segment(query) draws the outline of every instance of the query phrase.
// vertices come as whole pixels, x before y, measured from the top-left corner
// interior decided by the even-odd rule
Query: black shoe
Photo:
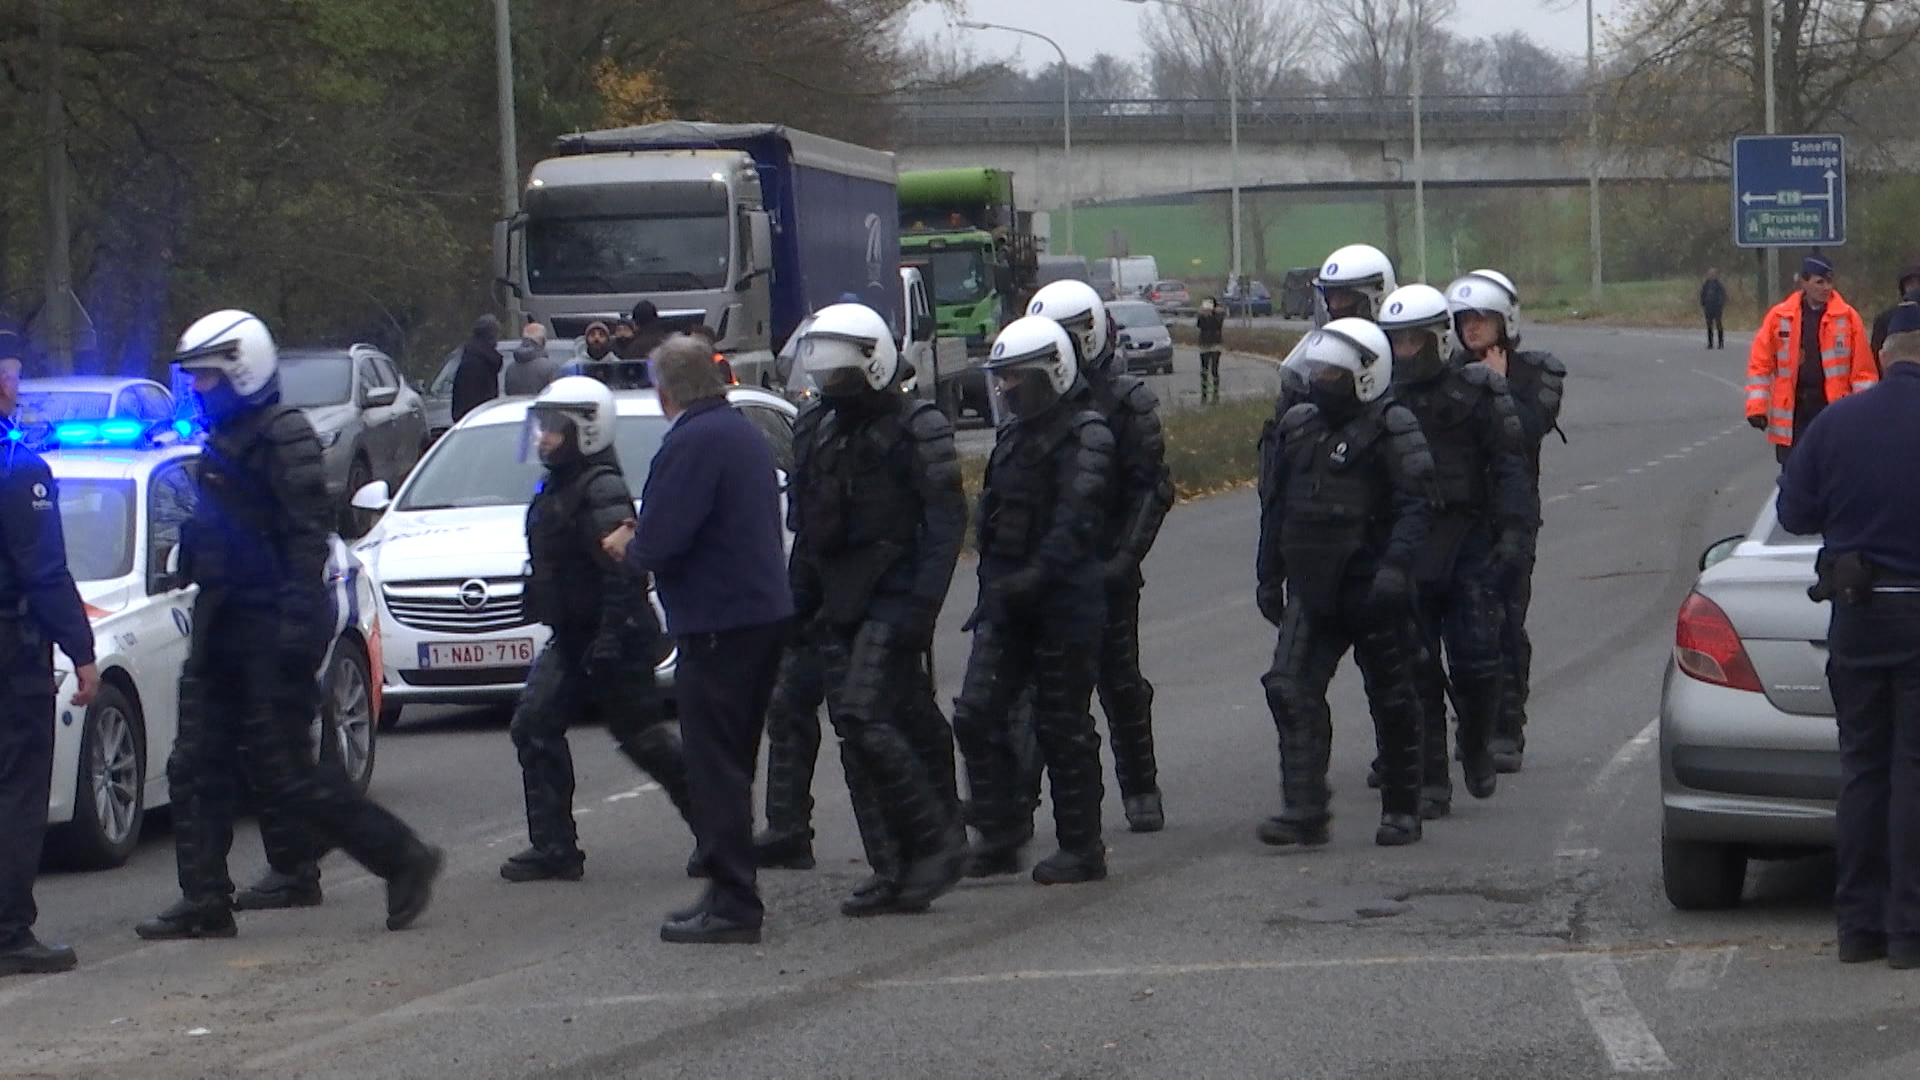
[[[811,842],[812,831],[781,834],[767,829],[753,839],[754,855],[757,867],[771,869],[811,870],[816,864]]]
[[[445,853],[437,847],[427,846],[399,874],[387,882],[388,916],[386,926],[391,931],[405,930],[425,911],[430,902],[434,883],[444,869]]]
[[[1376,832],[1375,841],[1377,846],[1404,846],[1418,842],[1422,837],[1422,827],[1420,817],[1412,814],[1383,814]]]
[[[705,911],[708,897],[704,891],[695,902],[685,907],[671,911],[667,915],[667,922],[684,922],[694,918]]]
[[[69,946],[50,946],[42,943],[28,931],[15,944],[0,950],[0,976],[20,974],[52,974],[71,970],[77,965],[77,955]]]
[[[898,887],[891,881],[876,876],[858,885],[839,907],[844,916],[855,918],[892,914],[915,914],[927,912],[931,904],[925,902],[910,902],[904,899]]]
[[[1261,822],[1256,831],[1258,839],[1263,843],[1272,846],[1319,846],[1327,844],[1330,840],[1328,820],[1324,818],[1314,821],[1295,820],[1284,816],[1274,816]]]
[[[1017,874],[1023,869],[1021,846],[974,844],[967,849],[962,875],[967,878],[981,878]]]
[[[1104,880],[1108,876],[1103,846],[1097,846],[1083,851],[1074,851],[1063,848],[1034,865],[1031,878],[1040,885],[1072,884]]]
[[[1839,939],[1837,950],[1837,959],[1844,964],[1859,964],[1889,958],[1888,940],[1883,936],[1874,935],[1855,937],[1844,936]]]
[[[1887,949],[1887,961],[1889,968],[1896,970],[1908,970],[1920,968],[1920,944],[1907,941],[1889,942]]]
[[[1123,807],[1130,831],[1138,833],[1158,832],[1164,829],[1164,816],[1161,793],[1157,790],[1123,799]]]
[[[759,944],[762,939],[762,931],[759,925],[750,926],[722,918],[703,910],[689,919],[667,922],[660,929],[660,940],[672,943],[720,944]]]
[[[1451,811],[1451,790],[1450,786],[1422,786],[1420,800],[1420,816],[1423,821],[1437,820],[1449,816]]]
[[[1495,794],[1498,774],[1491,754],[1484,753],[1471,757],[1462,757],[1462,768],[1465,788],[1470,795],[1477,799],[1486,799]]]
[[[137,925],[134,932],[145,940],[163,940],[209,938],[231,938],[237,935],[237,928],[229,902],[225,899],[192,900],[183,898],[158,915]]]
[[[324,902],[317,867],[310,864],[293,873],[284,873],[271,869],[254,884],[236,894],[232,905],[235,910],[269,910],[317,906]]]
[[[951,827],[945,843],[940,849],[912,861],[905,866],[898,887],[898,900],[901,907],[924,909],[940,896],[949,891],[961,880],[968,860],[968,852],[964,829],[955,824]]]
[[[703,857],[697,851],[688,858],[685,869],[687,877],[691,879],[702,880],[710,878],[710,871]]]
[[[1523,748],[1517,739],[1507,738],[1496,738],[1490,741],[1489,749],[1495,770],[1500,774],[1514,774],[1522,771],[1523,759]]]
[[[1370,765],[1366,780],[1366,784],[1369,789],[1378,790],[1382,787],[1383,781],[1379,766],[1377,762]]]
[[[510,857],[499,869],[500,876],[507,881],[518,883],[547,880],[578,881],[584,877],[584,854],[577,851],[570,854],[543,854],[533,848]]]

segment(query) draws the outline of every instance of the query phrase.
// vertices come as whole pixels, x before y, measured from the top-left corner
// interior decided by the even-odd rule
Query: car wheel
[[[1744,887],[1748,858],[1744,849],[1734,844],[1675,840],[1662,836],[1662,868],[1664,889],[1669,902],[1677,909],[1685,911],[1727,910],[1738,906]]]
[[[370,464],[363,456],[356,455],[349,468],[346,496],[348,500],[342,511],[342,530],[347,538],[357,538],[366,534],[372,527],[377,515],[375,511],[362,510],[351,506],[352,495],[374,479]]]
[[[108,869],[124,864],[138,845],[144,814],[145,745],[143,720],[125,694],[112,684],[103,684],[84,718],[72,821],[48,832],[48,853],[56,863],[78,869]]]
[[[357,792],[366,792],[375,764],[377,723],[372,708],[370,665],[365,652],[356,642],[343,638],[337,644],[323,684],[323,696],[319,718],[318,751],[320,762],[340,767]]]

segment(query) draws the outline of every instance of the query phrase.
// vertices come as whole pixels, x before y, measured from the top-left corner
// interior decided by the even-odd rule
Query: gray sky
[[[1083,63],[1099,52],[1109,52],[1132,60],[1140,55],[1139,26],[1144,7],[1121,0],[965,0],[973,18],[1032,30],[1056,39],[1075,63]],[[1459,0],[1460,13],[1450,28],[1466,36],[1479,37],[1520,29],[1542,45],[1573,55],[1585,55],[1584,5],[1577,0],[1563,0],[1550,6],[1542,0]],[[1018,49],[1020,60],[1029,69],[1057,62],[1057,54],[1043,42],[1000,31],[970,31],[951,28],[945,14],[924,10],[911,17],[908,29],[918,37],[939,38],[956,35],[981,58],[1012,57]],[[1595,13],[1603,20],[1615,7],[1618,0],[1595,0]]]

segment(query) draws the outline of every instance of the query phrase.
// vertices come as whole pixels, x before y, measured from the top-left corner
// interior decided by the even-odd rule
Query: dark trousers
[[[677,636],[678,660],[675,685],[689,784],[690,818],[697,845],[711,876],[704,905],[713,916],[758,927],[765,911],[757,890],[753,838],[752,787],[764,724],[780,654],[788,629],[785,620],[713,633]]]
[[[776,836],[813,836],[811,817],[814,804],[811,789],[822,737],[819,711],[826,698],[825,673],[818,649],[810,642],[789,643],[781,656],[766,719],[768,750],[768,773],[765,798],[765,817],[768,831]]]
[[[1719,348],[1724,349],[1724,324],[1721,312],[1709,310],[1704,312],[1706,325],[1708,348]]]
[[[1123,798],[1157,792],[1157,771],[1152,724],[1153,687],[1140,669],[1138,628],[1141,586],[1133,582],[1107,589],[1107,609],[1098,656],[1097,695],[1107,720],[1109,738],[1115,761],[1116,778]]]
[[[1523,750],[1525,745],[1526,707],[1530,693],[1532,647],[1526,624],[1530,606],[1537,537],[1537,532],[1529,537],[1527,554],[1523,564],[1513,570],[1510,579],[1502,583],[1505,614],[1501,637],[1502,680],[1500,710],[1492,733],[1495,739],[1513,742],[1515,750]]]
[[[1422,649],[1414,664],[1416,690],[1421,701],[1423,720],[1423,784],[1435,798],[1450,798],[1451,786],[1447,741],[1449,697],[1458,712],[1455,749],[1463,761],[1486,755],[1501,706],[1502,667],[1501,639],[1506,607],[1492,568],[1491,553],[1477,536],[1464,545],[1446,581],[1419,583],[1418,596]]]
[[[50,688],[43,694],[6,693],[0,697],[0,948],[7,947],[30,932],[38,916],[32,890],[42,854],[53,765],[54,737],[54,699]]]
[[[1887,937],[1905,952],[1920,951],[1920,596],[1877,593],[1866,607],[1835,604],[1829,636],[1828,678],[1836,706],[1840,753],[1841,785],[1836,811],[1836,853],[1838,868],[1835,907],[1840,936],[1851,939]]]
[[[1200,354],[1201,371],[1200,380],[1202,400],[1219,400],[1220,392],[1220,361],[1222,353],[1217,347],[1203,349]]]

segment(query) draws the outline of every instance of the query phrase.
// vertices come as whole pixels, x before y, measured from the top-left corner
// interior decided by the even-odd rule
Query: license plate
[[[530,665],[534,658],[534,645],[531,637],[479,642],[431,642],[418,644],[419,668],[483,668]]]

